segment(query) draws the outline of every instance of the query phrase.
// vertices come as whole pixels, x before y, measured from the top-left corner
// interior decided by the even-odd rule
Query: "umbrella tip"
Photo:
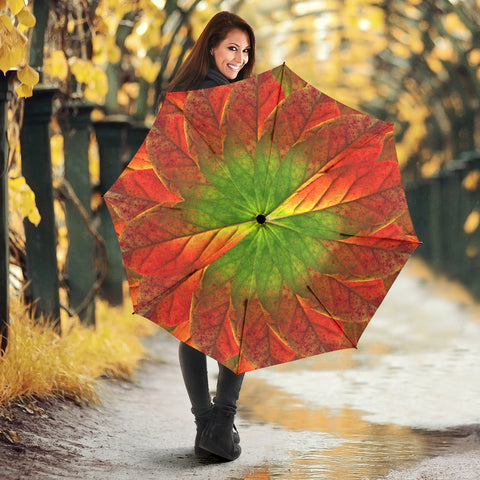
[[[264,224],[266,221],[266,216],[263,214],[258,214],[256,217],[256,221],[260,224]]]

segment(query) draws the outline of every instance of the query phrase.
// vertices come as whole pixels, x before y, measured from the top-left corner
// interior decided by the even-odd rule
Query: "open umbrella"
[[[208,89],[167,94],[153,126],[141,148],[105,196],[117,232],[129,282],[135,312],[159,324],[182,341],[213,357],[237,373],[344,348],[356,347],[359,338],[411,253],[419,244],[410,219],[395,151],[392,125],[345,106],[311,86],[283,65],[243,81]]]

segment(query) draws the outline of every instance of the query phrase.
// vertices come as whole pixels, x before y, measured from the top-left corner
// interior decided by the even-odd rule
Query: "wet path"
[[[331,447],[325,446],[310,450],[301,448],[294,454],[288,472],[276,467],[270,469],[271,478],[287,478],[352,479],[377,478],[395,469],[408,467],[424,459],[452,452],[468,451],[479,445],[480,419],[480,320],[478,307],[467,300],[465,295],[455,295],[453,284],[437,284],[419,271],[421,263],[412,261],[400,276],[361,339],[359,349],[333,353],[250,373],[243,392],[247,418],[252,422],[261,420],[291,430],[326,432],[340,444]]]
[[[480,465],[480,307],[466,300],[464,295],[452,296],[455,288],[420,275],[418,262],[409,262],[362,337],[358,349],[331,353],[247,374],[241,396],[237,425],[240,431],[243,453],[237,461],[217,464],[202,463],[193,456],[194,426],[177,360],[178,341],[160,329],[158,335],[145,339],[152,357],[137,374],[135,384],[120,382],[104,382],[103,406],[96,409],[84,409],[67,404],[58,405],[37,422],[36,429],[20,432],[22,443],[13,448],[0,443],[0,480],[75,480],[271,480],[378,480],[479,480]],[[215,381],[216,363],[211,361],[211,382]],[[399,470],[410,468],[404,475]]]

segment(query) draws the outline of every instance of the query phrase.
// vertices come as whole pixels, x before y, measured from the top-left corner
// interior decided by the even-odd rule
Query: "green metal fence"
[[[91,115],[94,105],[81,103],[67,104],[55,112],[52,105],[57,89],[43,86],[35,89],[33,97],[25,100],[24,121],[20,136],[23,175],[34,192],[41,219],[37,226],[25,220],[25,242],[26,280],[25,298],[37,315],[47,318],[54,328],[59,329],[61,307],[76,315],[86,324],[95,325],[94,299],[99,295],[113,305],[118,305],[124,300],[122,295],[124,275],[123,262],[111,219],[103,201],[98,211],[92,211],[92,193],[98,189],[103,194],[113,184],[145,138],[149,128],[125,118],[108,118],[102,121],[92,122]],[[0,193],[1,197],[0,246],[0,293],[1,297],[0,324],[1,352],[5,350],[7,343],[9,280],[7,163],[8,145],[6,141],[7,117],[7,98],[11,93],[11,84],[2,76],[0,83],[0,128],[2,132],[0,148]],[[58,120],[64,140],[64,178],[57,189],[53,187],[50,139],[50,129],[53,116]],[[68,233],[68,249],[66,263],[61,272],[57,258],[57,235],[58,221],[55,217],[54,201],[58,197],[65,204],[65,221]],[[100,185],[91,185],[88,154],[92,133],[95,133],[100,155]],[[68,305],[61,305],[59,291],[63,288],[67,291]]]
[[[8,155],[9,151],[6,132],[7,128],[7,118],[8,102],[9,98],[12,94],[12,87],[8,77],[0,71],[0,354],[4,352],[7,344],[8,328],[9,302],[9,240],[8,217]]]
[[[418,237],[423,243],[416,253],[424,258],[433,269],[463,283],[476,297],[480,299],[480,226],[478,222],[480,218],[480,152],[466,152],[460,159],[449,162],[445,168],[433,177],[421,179],[406,185],[407,198],[413,223]]]

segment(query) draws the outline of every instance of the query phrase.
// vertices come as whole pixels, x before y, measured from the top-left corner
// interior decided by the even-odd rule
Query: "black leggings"
[[[181,369],[185,384],[192,406],[192,413],[196,416],[201,416],[210,411],[211,405],[211,400],[208,382],[207,363],[206,355],[184,343],[180,341],[179,350],[179,356]],[[219,363],[219,370],[216,394],[214,401],[215,405],[220,405],[235,409],[244,377],[244,372],[238,375],[223,365]]]

